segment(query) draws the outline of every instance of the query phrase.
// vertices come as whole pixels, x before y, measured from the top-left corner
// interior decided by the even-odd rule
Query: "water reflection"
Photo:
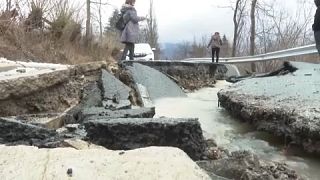
[[[198,117],[202,128],[206,137],[215,139],[219,146],[225,147],[231,151],[240,150],[248,150],[253,152],[263,158],[280,162],[284,162],[299,173],[304,175],[310,179],[320,179],[320,160],[301,154],[298,156],[294,156],[284,153],[283,140],[274,137],[268,134],[254,131],[250,125],[240,122],[229,115],[223,108],[219,108],[217,102],[217,92],[227,84],[223,82],[219,82],[216,88],[205,88],[193,93],[189,93],[187,98],[166,98],[155,100],[156,110],[156,117],[164,116],[177,118],[180,117]]]

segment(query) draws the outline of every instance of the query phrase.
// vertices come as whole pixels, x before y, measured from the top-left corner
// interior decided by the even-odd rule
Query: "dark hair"
[[[134,5],[132,4],[136,1],[134,0],[126,0],[125,3],[126,4]]]
[[[314,2],[317,7],[320,6],[320,0],[314,0]]]

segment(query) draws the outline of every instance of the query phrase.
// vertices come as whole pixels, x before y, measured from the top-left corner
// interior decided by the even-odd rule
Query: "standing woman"
[[[139,21],[143,21],[147,18],[137,16],[137,12],[134,6],[135,4],[135,0],[126,0],[124,5],[123,5],[121,9],[121,13],[123,14],[123,18],[126,25],[124,29],[121,33],[121,42],[125,44],[125,48],[122,55],[121,60],[125,60],[128,52],[129,50],[129,59],[133,61],[134,51],[134,44],[138,41],[139,33]]]
[[[220,48],[222,44],[222,40],[221,40],[219,32],[214,32],[216,33],[212,36],[208,45],[207,48],[211,47],[212,53],[212,62],[214,62],[214,57],[216,54],[216,63],[218,63],[219,59]]]

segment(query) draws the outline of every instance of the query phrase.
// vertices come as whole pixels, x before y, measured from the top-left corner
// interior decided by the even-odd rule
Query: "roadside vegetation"
[[[92,61],[108,61],[112,60],[112,54],[120,49],[114,37],[103,36],[99,37],[94,34],[90,34],[90,39],[88,42],[83,33],[84,29],[83,24],[84,19],[82,17],[83,8],[75,5],[66,0],[20,0],[16,1],[6,0],[6,2],[1,2],[0,19],[0,56],[13,60],[20,60],[24,61],[28,60],[44,62],[74,64]]]
[[[58,63],[75,64],[93,61],[117,61],[122,45],[119,41],[119,33],[114,27],[115,19],[119,12],[115,7],[100,0],[93,1],[87,0],[82,2],[70,0],[6,0],[0,2],[0,56],[13,60],[20,60],[25,61],[30,60],[34,61]],[[157,28],[157,22],[154,14],[153,5],[153,1],[151,0],[150,5],[149,18],[145,27],[142,27],[141,36],[141,41],[147,42],[159,50]],[[106,6],[112,7],[110,12],[105,12]],[[159,57],[160,50],[155,56]],[[108,19],[107,23],[102,21]],[[111,18],[106,18],[111,14]]]

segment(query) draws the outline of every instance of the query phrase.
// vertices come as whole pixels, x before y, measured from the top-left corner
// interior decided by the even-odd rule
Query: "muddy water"
[[[155,100],[156,112],[156,116],[159,117],[163,116],[170,117],[198,117],[205,135],[206,137],[215,139],[219,146],[225,147],[231,151],[240,150],[248,150],[258,155],[262,158],[279,162],[284,162],[308,179],[316,180],[320,178],[320,159],[314,158],[303,154],[293,155],[289,152],[284,150],[283,140],[264,133],[254,131],[248,124],[242,123],[229,115],[223,108],[218,107],[217,99],[217,92],[226,86],[226,82],[218,82],[217,87],[215,88],[205,88],[193,93],[189,93],[187,98],[164,98]]]

